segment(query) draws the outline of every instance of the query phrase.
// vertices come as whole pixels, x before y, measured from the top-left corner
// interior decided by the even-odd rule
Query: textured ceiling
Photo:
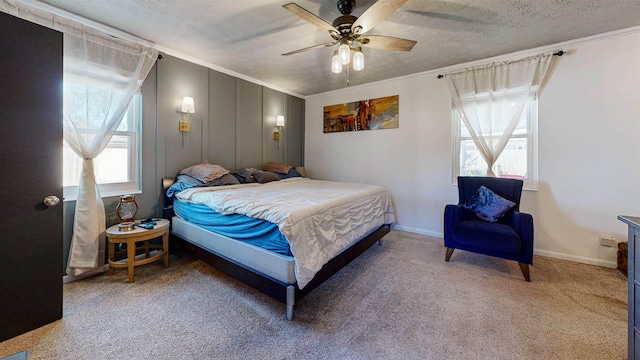
[[[330,70],[330,59],[335,48],[322,48],[286,57],[280,54],[333,40],[328,33],[302,20],[282,7],[287,0],[41,0],[39,1],[151,41],[160,46],[301,95],[317,94],[346,87],[346,74],[333,74]],[[411,52],[398,52],[364,48],[366,68],[362,71],[350,73],[350,85],[357,85],[435,69],[611,31],[640,25],[640,0],[409,0],[402,7],[366,34],[413,39],[418,42]],[[335,0],[294,0],[297,4],[330,23],[340,15]],[[352,15],[359,16],[376,0],[358,0]]]

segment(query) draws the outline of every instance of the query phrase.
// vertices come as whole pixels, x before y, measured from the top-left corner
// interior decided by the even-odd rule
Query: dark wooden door
[[[62,317],[63,245],[62,203],[55,206],[45,206],[43,198],[52,195],[62,199],[62,128],[63,42],[61,33],[0,12],[0,297],[0,342],[54,321]]]

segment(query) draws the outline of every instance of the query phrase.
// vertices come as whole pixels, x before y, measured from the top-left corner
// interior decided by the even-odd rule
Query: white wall
[[[536,254],[611,267],[616,267],[616,249],[599,246],[599,234],[612,234],[617,241],[626,241],[626,226],[615,218],[621,214],[640,216],[640,27],[505,56],[499,59],[516,59],[548,50],[562,49],[570,53],[561,58],[551,80],[539,98],[539,191],[524,191],[521,210],[532,214],[534,218]],[[443,229],[443,210],[446,203],[457,203],[457,188],[452,185],[452,165],[450,99],[445,83],[435,76],[448,68],[383,82],[306,97],[305,165],[308,176],[313,178],[379,184],[384,186],[392,193],[397,217],[397,229],[441,237]],[[400,95],[399,129],[323,134],[323,106],[391,95]],[[474,65],[497,59],[487,59]]]

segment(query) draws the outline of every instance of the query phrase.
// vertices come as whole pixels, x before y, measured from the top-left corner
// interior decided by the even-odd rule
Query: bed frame
[[[365,236],[355,242],[349,247],[325,264],[314,277],[303,289],[299,289],[295,281],[285,281],[266,274],[229,257],[222,253],[207,249],[199,245],[194,239],[190,239],[187,231],[181,230],[179,234],[172,228],[171,232],[172,236],[182,240],[187,250],[213,267],[250,286],[286,304],[286,320],[292,320],[295,301],[303,297],[339,271],[376,242],[381,245],[381,238],[390,232],[390,225],[382,225]],[[199,228],[195,231],[206,233],[238,243],[240,242],[203,229]],[[173,178],[163,178],[163,187],[165,191],[173,182]],[[169,217],[173,210],[166,200],[164,213],[165,217]],[[197,227],[179,218],[175,218],[180,221],[182,227],[186,226]]]

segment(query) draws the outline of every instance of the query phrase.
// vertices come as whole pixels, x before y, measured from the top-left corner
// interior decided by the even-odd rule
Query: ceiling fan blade
[[[333,26],[307,10],[294,3],[284,4],[283,7],[301,18],[306,21],[324,30],[331,32],[337,30]]]
[[[363,34],[370,30],[390,15],[404,4],[408,0],[379,0],[370,7],[353,23],[352,28],[356,33]],[[354,30],[358,28],[362,30]]]
[[[368,35],[362,37],[358,40],[362,46],[377,49],[383,50],[404,51],[411,51],[414,46],[417,42],[412,40],[383,36]]]
[[[332,42],[321,44],[320,44],[305,48],[294,51],[287,53],[281,55],[283,56],[288,56],[296,54],[310,50],[316,49],[324,47],[330,47],[338,43],[337,40],[336,42]]]

